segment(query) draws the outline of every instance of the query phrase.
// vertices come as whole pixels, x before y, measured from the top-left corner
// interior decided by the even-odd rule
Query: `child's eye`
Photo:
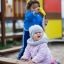
[[[42,32],[37,32],[40,33]]]
[[[37,34],[39,32],[34,33]]]
[[[40,33],[42,32],[37,32],[34,34]]]

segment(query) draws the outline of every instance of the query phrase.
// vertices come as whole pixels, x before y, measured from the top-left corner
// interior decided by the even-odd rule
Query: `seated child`
[[[26,48],[24,54],[21,59],[25,59],[25,60],[28,60],[28,62],[29,62],[29,60],[31,60],[31,63],[30,64],[33,64],[34,63],[34,64],[56,64],[54,59],[54,61],[50,49],[48,48],[47,43],[48,43],[48,39],[42,28],[42,27],[40,27],[39,25],[34,25],[29,28],[30,38],[27,40],[27,46]],[[29,64],[29,63],[28,64]]]

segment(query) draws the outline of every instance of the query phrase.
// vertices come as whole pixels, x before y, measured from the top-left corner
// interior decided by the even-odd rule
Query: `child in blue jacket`
[[[22,56],[27,45],[27,40],[30,36],[29,35],[29,27],[31,27],[33,25],[40,25],[42,28],[43,26],[42,27],[43,23],[43,16],[39,11],[40,3],[37,1],[32,1],[32,0],[28,2],[27,7],[27,11],[25,13],[24,24],[24,28],[23,41],[22,47],[20,51],[18,57],[18,59],[19,61]]]

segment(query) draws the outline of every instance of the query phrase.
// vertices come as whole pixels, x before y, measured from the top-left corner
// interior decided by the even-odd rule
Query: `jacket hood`
[[[48,39],[46,35],[45,36],[45,32],[43,36],[40,40],[36,41],[35,41],[31,38],[30,37],[27,41],[27,43],[34,46],[45,43],[48,43]]]

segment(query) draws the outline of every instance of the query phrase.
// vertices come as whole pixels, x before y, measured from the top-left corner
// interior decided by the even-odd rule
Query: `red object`
[[[59,12],[60,14],[61,10],[61,0],[44,0],[44,8],[46,12]]]

